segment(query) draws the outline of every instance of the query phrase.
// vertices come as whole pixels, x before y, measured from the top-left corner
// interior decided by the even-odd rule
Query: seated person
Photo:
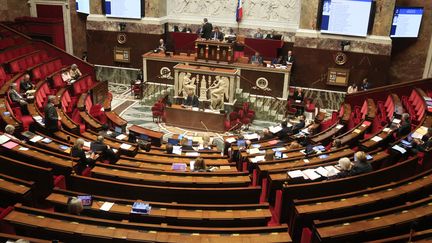
[[[78,215],[83,211],[83,205],[81,199],[80,199],[76,197],[72,197],[68,199],[67,206],[67,210],[69,214]]]
[[[270,161],[275,160],[275,152],[271,149],[267,149],[264,156],[264,160],[266,161]]]
[[[287,125],[287,121],[283,121],[281,124],[282,130],[277,133],[277,137],[278,136],[280,140],[285,141],[289,139],[289,135],[291,131],[291,130]]]
[[[204,135],[202,138],[202,150],[210,150],[212,149],[210,145],[210,137],[208,135]]]
[[[20,81],[20,89],[21,93],[25,93],[32,96],[35,91],[35,87],[31,81],[30,79],[30,75],[29,74],[25,74],[23,80]]]
[[[403,113],[402,116],[401,121],[397,126],[398,130],[396,132],[396,136],[399,138],[403,137],[407,135],[411,132],[411,124],[410,117],[408,113]]]
[[[159,42],[159,46],[153,51],[156,53],[160,53],[158,52],[164,53],[166,50],[166,46],[163,39],[160,39]]]
[[[200,157],[196,158],[193,171],[196,172],[206,172],[210,171],[208,170],[206,165],[204,159]]]
[[[75,141],[75,142],[71,149],[71,156],[74,157],[78,158],[78,162],[76,166],[75,170],[77,174],[81,175],[84,170],[88,167],[93,167],[95,164],[95,160],[100,156],[93,153],[92,152],[88,158],[87,158],[86,154],[83,149],[84,145],[84,140],[80,138]]]
[[[114,151],[108,145],[104,144],[104,137],[101,135],[99,135],[96,141],[92,142],[91,143],[90,147],[91,151],[99,155],[100,160],[103,161],[108,160],[110,164],[111,164],[115,163],[118,159],[118,158]]]
[[[220,31],[218,27],[215,27],[213,32],[211,34],[211,39],[213,40],[217,40],[222,41],[224,38],[224,34],[221,32]]]
[[[27,108],[27,104],[28,104],[26,100],[23,96],[18,93],[16,89],[17,87],[16,83],[14,82],[15,83],[11,83],[10,88],[8,92],[8,97],[9,95],[10,100],[16,104],[20,105],[22,113],[25,114],[29,114]]]
[[[330,148],[330,150],[334,150],[342,147],[342,143],[340,139],[334,139]]]
[[[15,131],[15,127],[12,125],[8,124],[7,126],[6,124],[5,131],[4,135],[8,137],[13,141],[17,142],[21,142],[20,139],[17,138],[13,135]]]
[[[428,150],[428,149],[432,147],[432,127],[429,127],[427,131],[427,134],[424,135],[421,140],[422,140],[424,149]]]
[[[259,39],[263,39],[264,38],[264,34],[263,34],[261,29],[259,28],[258,28],[256,33],[255,33],[253,37]]]
[[[286,56],[285,62],[287,65],[290,64],[294,64],[295,59],[293,55],[292,56],[292,52],[290,49],[288,52],[287,58]]]
[[[336,179],[344,178],[349,176],[352,175],[352,170],[351,172],[352,166],[352,164],[349,158],[345,157],[339,159],[338,164],[340,168],[339,167],[339,172],[336,174],[328,177],[329,180]]]
[[[74,83],[77,80],[73,79],[72,78],[70,74],[70,70],[64,69],[66,70],[63,70],[61,75],[62,79],[65,83],[70,84]]]
[[[347,92],[349,94],[350,94],[354,93],[358,91],[358,88],[356,83],[354,83],[348,87]]]
[[[182,151],[187,150],[193,150],[193,148],[189,143],[191,142],[189,142],[190,140],[185,137],[183,137],[180,142],[181,147]]]
[[[294,141],[288,146],[288,150],[300,149],[301,147],[301,146],[298,142]]]
[[[189,25],[185,25],[185,26],[182,30],[181,32],[188,33],[192,33],[192,31],[190,27],[187,26]]]
[[[193,90],[188,90],[187,93],[187,97],[184,103],[185,106],[198,107],[199,107],[199,101],[198,97],[194,94]]]
[[[77,65],[76,64],[72,64],[71,67],[70,72],[69,70],[70,75],[73,80],[78,80],[82,75],[81,71],[79,70]]]
[[[255,52],[255,55],[252,56],[250,60],[250,63],[253,64],[258,65],[262,65],[263,63],[263,58],[261,57],[259,52]]]
[[[108,125],[106,124],[102,124],[101,129],[98,133],[100,135],[104,137],[116,138],[116,134],[115,133],[110,131]]]
[[[359,151],[354,154],[354,164],[352,170],[352,174],[355,175],[361,174],[364,173],[371,172],[373,169],[371,165],[367,160],[366,155],[366,153],[362,151]]]
[[[160,103],[164,104],[166,106],[170,107],[172,104],[171,99],[170,101],[169,93],[164,91],[160,100]]]
[[[265,38],[266,39],[274,39],[275,37],[275,30],[272,29],[271,32],[268,32]]]
[[[291,131],[292,134],[296,134],[300,132],[299,131],[305,127],[305,117],[304,115],[300,115],[299,118],[299,123],[296,124],[292,126]]]
[[[167,143],[165,147],[166,154],[173,154],[173,145],[169,143]]]
[[[151,142],[146,141],[142,140],[138,140],[138,143],[137,141],[139,149],[144,150],[146,152],[150,152],[151,148]]]
[[[224,38],[225,38],[225,40],[229,43],[233,43],[236,39],[236,34],[233,29],[233,28],[230,27],[227,34],[226,34]]]
[[[303,101],[304,99],[304,95],[302,91],[302,88],[298,87],[297,88],[294,92],[293,97],[294,100],[298,100]]]
[[[260,140],[268,140],[273,138],[273,134],[268,130],[270,129],[264,128],[262,132],[262,137],[261,135]]]
[[[284,57],[281,55],[276,58],[272,60],[272,65],[276,65],[278,64],[282,65],[286,63],[284,62],[286,62]]]

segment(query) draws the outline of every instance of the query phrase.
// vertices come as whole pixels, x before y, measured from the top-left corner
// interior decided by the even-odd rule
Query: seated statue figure
[[[211,108],[214,109],[223,109],[224,100],[226,87],[227,84],[225,80],[224,79],[217,76],[216,78],[216,82],[209,88],[211,95]]]
[[[192,78],[191,80],[191,73],[188,73],[184,76],[183,81],[183,95],[185,95],[189,93],[189,91],[192,91],[194,95],[195,93],[196,87],[195,82],[195,78]]]

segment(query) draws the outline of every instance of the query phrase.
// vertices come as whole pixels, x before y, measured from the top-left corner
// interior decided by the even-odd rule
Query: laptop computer
[[[83,207],[91,207],[93,200],[92,201],[92,196],[90,195],[80,195],[76,197],[79,198],[81,200]]]

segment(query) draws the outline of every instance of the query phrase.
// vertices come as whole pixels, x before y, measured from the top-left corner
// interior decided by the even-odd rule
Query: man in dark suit
[[[201,37],[206,39],[210,39],[211,37],[212,32],[213,28],[212,24],[208,22],[208,19],[206,18],[204,18],[204,22],[201,30]]]
[[[189,90],[187,94],[188,95],[184,103],[185,106],[199,107],[199,101],[198,97],[194,94],[194,92]]]
[[[277,137],[278,136],[280,140],[285,141],[287,141],[289,139],[289,135],[291,130],[288,126],[288,125],[287,121],[283,121],[281,124],[282,130],[281,130],[277,133]]]
[[[292,128],[291,130],[293,134],[297,134],[299,131],[305,127],[305,116],[303,115],[302,114],[299,118],[299,123],[295,124]]]
[[[91,142],[90,148],[95,154],[99,154],[99,158],[103,161],[108,160],[111,164],[116,162],[118,158],[117,157],[115,153],[108,145],[104,144],[104,137],[100,135],[97,138],[97,140],[93,142]]]
[[[10,86],[10,88],[8,92],[9,99],[14,103],[19,105],[23,114],[28,115],[29,113],[27,108],[27,104],[28,104],[26,100],[23,96],[18,93],[17,89],[17,85],[14,81]]]
[[[402,116],[400,124],[397,125],[398,129],[397,128],[396,134],[398,138],[408,135],[411,131],[411,124],[410,117],[408,113],[403,113]]]
[[[213,40],[217,40],[222,41],[224,38],[224,34],[221,32],[220,31],[218,27],[215,27],[214,30],[211,35],[211,39]]]
[[[60,119],[57,112],[55,105],[54,107],[55,98],[57,97],[53,96],[49,96],[48,98],[48,102],[44,109],[45,119],[45,128],[49,131],[47,132],[53,133],[59,130],[58,126],[58,122]]]
[[[263,59],[259,52],[256,52],[255,55],[252,56],[250,60],[251,65],[252,64],[261,65],[263,64]]]
[[[20,89],[21,93],[25,93],[30,90],[32,90],[34,89],[34,85],[31,83],[30,76],[29,74],[25,74],[23,78],[24,79],[20,81]]]
[[[288,56],[286,58],[286,63],[289,64],[293,65],[295,60],[293,54],[292,56],[292,51],[290,51],[292,50],[288,51]]]
[[[369,89],[370,89],[370,85],[367,78],[364,78],[362,82],[361,89],[361,90],[365,91]]]

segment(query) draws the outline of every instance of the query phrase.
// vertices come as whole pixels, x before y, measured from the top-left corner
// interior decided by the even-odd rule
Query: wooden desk
[[[203,111],[194,111],[190,109],[183,108],[179,105],[172,105],[172,107],[165,107],[166,115],[166,124],[195,130],[206,131],[219,132],[225,132],[225,128],[224,124],[225,120],[225,114],[205,112]]]
[[[155,131],[136,125],[131,125],[133,126],[129,127],[129,133],[133,133],[136,137],[139,137],[139,135],[144,135],[148,136],[151,140],[152,145],[157,146],[161,146],[164,133]]]
[[[110,123],[111,127],[120,127],[122,130],[122,132],[126,132],[126,127],[128,122],[117,114],[116,112],[112,111],[105,111],[105,114],[107,118],[109,123]]]
[[[234,61],[233,50],[233,43],[222,42],[217,40],[209,40],[199,39],[195,41],[195,46],[196,60],[212,61],[216,61],[217,63],[222,62],[231,63]]]

